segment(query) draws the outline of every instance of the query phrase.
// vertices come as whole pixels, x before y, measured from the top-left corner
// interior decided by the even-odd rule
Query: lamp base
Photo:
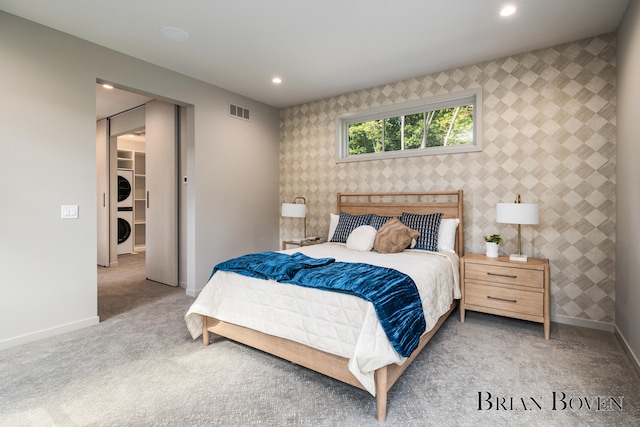
[[[527,262],[528,258],[527,255],[510,254],[509,259],[510,261],[523,262]]]

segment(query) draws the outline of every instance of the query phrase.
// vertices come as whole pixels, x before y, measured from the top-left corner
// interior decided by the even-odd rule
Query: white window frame
[[[482,151],[482,89],[478,88],[459,92],[435,96],[428,98],[364,110],[342,114],[337,117],[336,127],[338,132],[337,143],[337,163],[421,156],[461,153],[478,152]],[[348,155],[349,134],[348,136],[349,125],[370,121],[413,114],[465,105],[473,104],[473,136],[474,144],[457,145],[442,147],[432,147],[352,155]]]

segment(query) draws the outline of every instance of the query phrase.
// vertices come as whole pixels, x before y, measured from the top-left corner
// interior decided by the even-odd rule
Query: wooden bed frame
[[[348,359],[318,350],[296,342],[270,335],[240,326],[224,322],[214,318],[203,316],[203,342],[206,347],[210,340],[209,334],[213,333],[241,343],[279,357],[359,388],[365,389],[348,368]],[[459,218],[460,222],[456,233],[455,248],[458,255],[462,256],[464,250],[463,231],[463,190],[449,192],[411,192],[389,193],[337,193],[337,212],[344,212],[352,214],[372,213],[389,216],[400,216],[402,212],[425,214],[443,212],[443,218]],[[435,326],[422,336],[418,347],[402,365],[391,364],[376,370],[374,375],[376,395],[377,417],[378,421],[386,421],[388,391],[417,356],[448,317],[458,303],[455,299],[449,310],[441,316]]]

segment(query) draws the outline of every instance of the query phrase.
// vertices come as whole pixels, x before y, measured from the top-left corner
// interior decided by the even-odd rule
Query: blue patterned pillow
[[[415,249],[421,249],[431,251],[438,251],[438,236],[439,228],[443,213],[437,213],[425,215],[407,213],[403,212],[400,218],[400,220],[403,224],[412,229],[420,232]]]
[[[369,225],[373,226],[376,230],[378,230],[390,219],[395,218],[392,216],[381,216],[374,214],[373,213]]]
[[[356,228],[363,225],[369,225],[372,215],[373,214],[353,215],[341,212],[337,226],[332,238],[331,238],[330,242],[346,243],[347,239],[352,231]]]

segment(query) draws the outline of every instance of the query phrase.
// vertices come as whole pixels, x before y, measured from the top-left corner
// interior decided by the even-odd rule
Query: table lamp
[[[517,224],[518,228],[517,248],[518,252],[517,254],[511,254],[509,258],[511,261],[526,262],[528,258],[527,256],[521,253],[521,225],[538,224],[538,204],[530,203],[521,203],[520,194],[517,194],[516,199],[514,203],[498,203],[496,206],[496,220],[498,223]]]
[[[306,199],[303,197],[295,197],[292,203],[282,203],[282,212],[281,216],[285,217],[304,218],[304,238],[306,238]],[[298,199],[302,201],[301,203],[297,203]]]

